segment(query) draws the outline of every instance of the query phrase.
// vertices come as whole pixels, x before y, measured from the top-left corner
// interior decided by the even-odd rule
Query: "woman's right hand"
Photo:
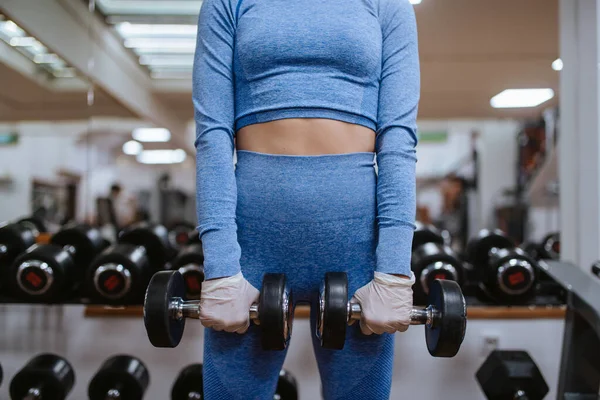
[[[241,334],[245,333],[248,329],[250,323],[249,314],[250,307],[253,303],[257,303],[259,298],[259,291],[248,282],[243,276],[241,272],[233,276],[205,281],[202,284],[200,306],[200,321],[206,327],[218,331],[235,332]]]

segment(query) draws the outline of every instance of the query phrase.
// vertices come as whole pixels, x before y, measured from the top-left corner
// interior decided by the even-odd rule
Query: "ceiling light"
[[[553,70],[557,71],[561,71],[562,70],[564,65],[562,59],[558,58],[552,64],[552,66]]]
[[[131,140],[123,144],[122,149],[123,153],[127,155],[137,155],[141,153],[143,149],[143,148],[142,144],[134,140]]]
[[[35,63],[42,64],[55,64],[60,62],[61,61],[59,57],[55,54],[49,53],[51,54],[39,54],[35,55],[34,60]]]
[[[197,25],[161,24],[135,24],[127,22],[116,24],[116,29],[122,37],[126,38],[139,37],[182,37],[195,38],[197,33]]]
[[[554,96],[554,90],[547,88],[542,89],[507,89],[492,98],[490,102],[491,106],[495,108],[516,108],[535,107],[553,98]]]
[[[104,14],[117,14],[140,15],[197,15],[201,7],[202,1],[181,1],[171,0],[167,1],[145,0],[95,0]]]
[[[76,72],[74,68],[68,67],[69,68],[65,68],[54,70],[53,75],[57,78],[72,78],[76,77]]]
[[[169,48],[171,49],[184,50],[193,52],[196,46],[196,39],[157,38],[153,39],[143,38],[137,38],[133,39],[125,39],[124,46],[128,48],[132,48],[157,51],[159,49]]]
[[[138,128],[132,131],[132,135],[133,139],[142,142],[167,142],[171,139],[171,134],[169,130],[164,128]]]
[[[193,55],[187,56],[178,55],[172,56],[148,55],[144,55],[140,57],[139,62],[142,65],[147,65],[155,67],[187,67],[192,68],[194,60]]]
[[[183,162],[186,158],[186,154],[184,150],[180,149],[174,150],[145,150],[136,156],[136,160],[141,163],[148,164],[170,164],[179,163]]]
[[[24,47],[33,46],[37,43],[38,43],[36,39],[32,37],[14,37],[10,39],[9,44],[14,47]]]
[[[0,33],[4,33],[4,34],[9,36],[10,37],[16,37],[25,36],[25,32],[17,25],[12,21],[11,20],[7,20],[7,21],[0,22]]]
[[[419,4],[421,4],[421,0],[410,0],[410,3],[414,5]]]

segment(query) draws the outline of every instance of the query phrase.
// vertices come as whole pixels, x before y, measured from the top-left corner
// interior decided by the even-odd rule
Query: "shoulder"
[[[207,19],[217,19],[235,24],[236,18],[236,14],[238,7],[242,0],[203,0],[200,10],[200,20]]]
[[[383,28],[390,24],[414,24],[416,19],[413,5],[411,4],[410,0],[376,0],[378,3],[378,14],[380,22]]]

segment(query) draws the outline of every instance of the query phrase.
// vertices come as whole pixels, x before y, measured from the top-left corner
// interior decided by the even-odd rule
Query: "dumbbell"
[[[440,231],[436,228],[430,225],[417,224],[412,244],[411,268],[415,275],[416,283],[413,287],[414,292],[414,303],[418,305],[425,305],[429,291],[429,287],[434,280],[438,279],[451,280],[460,283],[463,277],[463,268],[462,263],[452,249],[445,245],[445,241]]]
[[[464,338],[467,320],[466,303],[459,285],[455,281],[441,280],[434,280],[430,286],[429,297],[429,305],[426,309],[413,308],[410,315],[410,325],[425,325],[425,335],[427,347],[430,354],[435,357],[452,357],[457,354]],[[359,303],[351,303],[348,299],[348,280],[346,272],[327,272],[319,294],[319,311],[317,315],[316,333],[322,347],[332,349],[343,349],[345,340],[347,326],[361,319],[361,307]]]
[[[186,295],[186,299],[199,299],[201,292],[201,286],[204,279],[204,270],[203,266],[204,260],[202,245],[199,243],[193,243],[182,248],[174,259],[170,263],[170,268],[168,269],[179,271],[183,277],[185,283]]]
[[[541,259],[559,260],[560,256],[560,234],[557,232],[546,234],[539,247],[539,255]]]
[[[73,368],[66,359],[57,355],[56,354],[41,354],[31,359],[14,377],[10,383],[10,396],[12,400],[64,400],[72,390],[75,382],[75,376]]]
[[[99,230],[85,224],[74,224],[64,228],[51,237],[49,244],[33,245],[24,253],[17,257],[11,268],[11,275],[12,289],[15,296],[23,300],[39,302],[57,302],[67,297],[83,280],[85,270],[92,260],[104,247],[105,243]]]
[[[153,276],[147,288],[143,309],[144,313],[144,321],[149,340],[156,347],[176,347],[182,338],[185,325],[185,318],[199,319],[200,307],[200,300],[185,301],[186,288],[182,275],[177,271],[160,271]],[[282,350],[286,348],[291,336],[293,317],[293,303],[292,294],[284,274],[270,273],[263,276],[262,287],[258,303],[253,304],[250,308],[249,313],[250,319],[260,327],[262,347],[266,350]]]
[[[169,230],[168,238],[171,245],[174,249],[180,249],[190,243],[190,237],[193,231],[197,233],[194,225],[186,222],[177,222],[179,223],[172,224]]]
[[[478,276],[479,286],[484,293],[498,302],[515,303],[526,301],[535,294],[535,284],[537,276],[535,261],[521,249],[516,247],[514,243],[499,230],[482,230],[476,237],[469,241],[466,252],[469,262],[473,265]]]
[[[149,385],[150,379],[149,372],[145,365],[142,361],[135,357],[127,355],[116,355],[104,361],[100,368],[93,377],[88,387],[88,396],[90,400],[142,400]]]
[[[49,230],[47,225],[45,221],[38,217],[32,216],[24,217],[19,219],[16,223],[24,226],[39,233],[48,232]]]
[[[171,395],[171,400],[199,400],[203,399],[203,364],[197,363],[188,366],[181,370],[172,388]],[[297,400],[298,396],[297,384],[295,378],[287,371],[281,369],[276,390],[272,400]]]
[[[40,233],[30,225],[17,223],[7,223],[5,224],[0,224],[0,286],[10,281],[10,267],[18,256],[36,243],[36,238]]]
[[[1,364],[0,366],[0,386],[1,386],[3,379],[3,370]]]
[[[164,226],[143,222],[131,226],[121,233],[116,244],[106,249],[93,260],[86,274],[86,285],[88,293],[94,301],[111,304],[128,304],[141,302],[148,283],[153,273],[163,269],[168,260],[172,257],[174,251],[168,242],[168,231]]]
[[[548,386],[538,367],[528,353],[524,351],[507,351],[493,350],[476,373],[476,378],[488,400],[541,400],[545,397],[549,390]]]

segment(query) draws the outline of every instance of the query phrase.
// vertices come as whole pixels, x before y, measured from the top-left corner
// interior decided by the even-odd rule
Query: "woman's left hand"
[[[415,277],[412,271],[410,279],[379,272],[375,272],[375,276],[373,280],[366,285],[357,290],[351,301],[359,303],[362,311],[361,316],[360,325],[362,333],[366,335],[388,333],[403,332],[407,330],[410,324],[410,314],[413,304],[413,297],[412,286],[415,282]]]

